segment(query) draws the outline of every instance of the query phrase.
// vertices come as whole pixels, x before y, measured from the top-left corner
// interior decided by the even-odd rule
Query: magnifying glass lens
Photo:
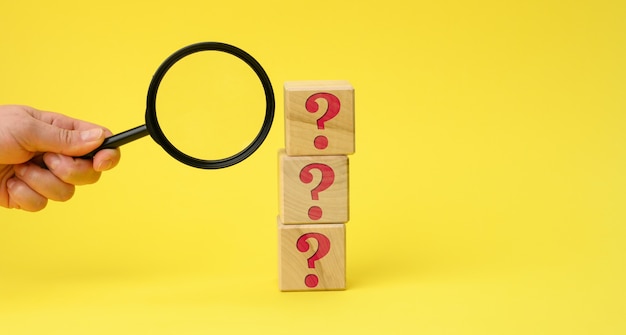
[[[169,155],[182,163],[196,168],[209,169],[220,169],[239,163],[255,152],[266,138],[271,128],[275,112],[275,98],[270,80],[263,68],[250,54],[234,46],[218,42],[201,42],[184,47],[172,54],[158,68],[150,82],[146,99],[145,124],[106,138],[100,146],[80,158],[91,159],[99,150],[117,147],[143,137],[149,134]],[[256,113],[250,113],[264,100],[265,112],[263,119]],[[254,124],[261,123],[260,131],[256,133]],[[242,62],[235,62],[226,55],[233,56]],[[261,86],[255,85],[259,79]]]
[[[229,157],[241,151],[255,138],[264,119],[264,114],[259,112],[260,106],[266,105],[266,98],[258,77],[250,66],[241,60],[226,53],[211,51],[202,51],[187,56],[181,59],[169,69],[161,81],[156,98],[156,117],[165,136],[178,150],[197,159],[214,160]]]

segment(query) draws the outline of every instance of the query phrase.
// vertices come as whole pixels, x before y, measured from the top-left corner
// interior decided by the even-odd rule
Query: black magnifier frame
[[[91,158],[100,150],[108,148],[115,148],[145,136],[149,134],[170,156],[185,164],[196,168],[207,169],[218,169],[228,167],[238,163],[247,158],[259,148],[269,133],[273,121],[275,108],[275,98],[270,79],[260,64],[249,54],[241,49],[229,44],[218,42],[199,42],[185,47],[175,52],[162,63],[153,76],[148,90],[145,117],[145,125],[140,126],[110,137],[105,140],[100,147],[80,158]],[[159,125],[156,113],[156,100],[159,87],[162,80],[170,68],[180,60],[187,56],[202,51],[218,51],[227,53],[237,57],[247,63],[257,75],[262,84],[266,99],[266,109],[264,121],[258,134],[250,144],[239,152],[227,158],[212,160],[199,159],[186,154],[176,148],[167,138]]]

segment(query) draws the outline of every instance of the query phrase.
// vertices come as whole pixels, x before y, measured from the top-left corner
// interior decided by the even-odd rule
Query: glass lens
[[[159,87],[156,99],[156,115],[161,128],[168,140],[179,150],[190,156],[200,159],[211,160],[226,158],[238,153],[250,144],[259,132],[265,116],[266,102],[262,85],[256,73],[243,61],[235,56],[217,51],[203,51],[186,56],[171,67],[165,75]]]

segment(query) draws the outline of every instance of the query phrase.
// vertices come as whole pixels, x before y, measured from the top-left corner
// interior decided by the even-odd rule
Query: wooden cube
[[[287,155],[347,155],[355,152],[354,87],[347,81],[296,81],[284,83],[285,144]]]
[[[345,224],[283,225],[279,217],[278,222],[279,239],[279,287],[281,291],[337,290],[342,290],[346,288],[346,263]]]
[[[349,219],[348,176],[348,156],[289,156],[283,151],[279,151],[279,196],[280,216],[283,223],[288,224],[321,223],[346,223]]]

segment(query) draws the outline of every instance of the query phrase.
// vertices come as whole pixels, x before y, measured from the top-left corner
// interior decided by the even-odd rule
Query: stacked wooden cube
[[[278,218],[279,268],[279,286],[281,291],[342,290],[346,288],[346,232],[345,225],[349,220],[349,172],[348,155],[355,152],[354,119],[354,89],[348,81],[300,81],[284,83],[285,149],[279,152],[279,192],[280,214]]]

